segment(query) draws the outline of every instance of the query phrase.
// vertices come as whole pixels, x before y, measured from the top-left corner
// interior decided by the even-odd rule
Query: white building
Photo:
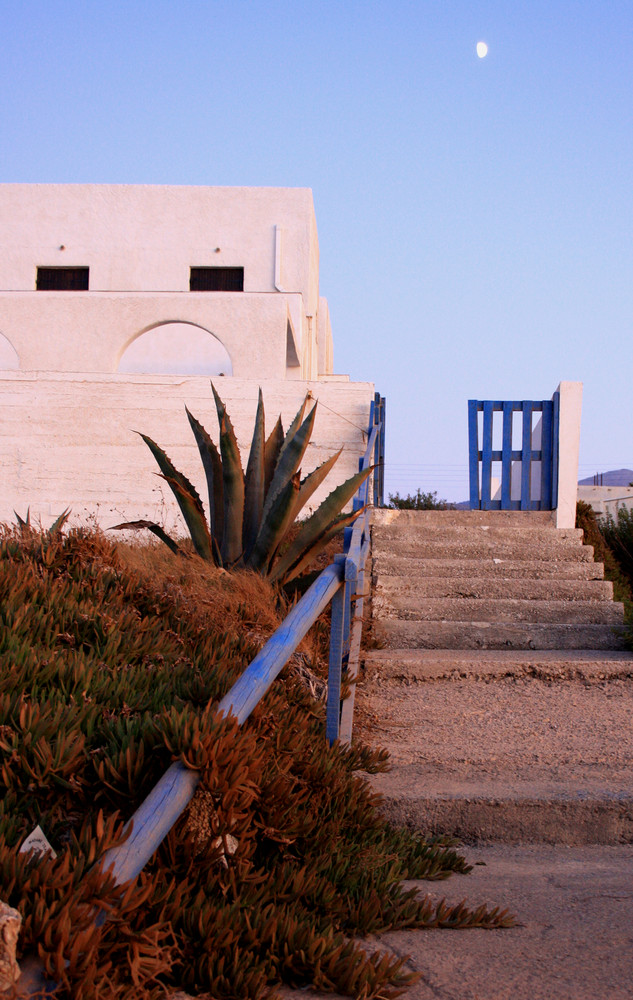
[[[215,438],[216,424],[209,375],[227,404],[245,456],[250,440],[258,386],[262,384],[269,428],[280,411],[287,426],[307,390],[320,402],[313,445],[307,454],[304,473],[343,444],[346,450],[323,494],[356,470],[374,386],[333,375],[332,339],[327,303],[319,294],[319,252],[312,196],[308,189],[86,185],[0,185],[0,401],[2,405],[0,521],[30,509],[44,524],[67,505],[78,520],[93,515],[105,526],[116,519],[161,516],[168,525],[175,517],[169,493],[154,476],[153,460],[132,428],[153,436],[202,490],[200,465],[184,411],[185,402]]]

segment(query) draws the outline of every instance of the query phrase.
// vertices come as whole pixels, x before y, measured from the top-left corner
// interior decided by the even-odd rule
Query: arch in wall
[[[4,334],[0,333],[0,370],[19,370],[20,366],[19,357],[15,349],[10,341]]]
[[[117,368],[119,373],[198,375],[232,375],[232,363],[230,355],[223,344],[212,332],[197,324],[186,321],[165,321],[150,326],[134,336],[123,349]]]

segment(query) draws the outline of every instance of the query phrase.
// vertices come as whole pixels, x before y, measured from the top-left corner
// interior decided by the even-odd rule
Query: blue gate
[[[559,396],[558,391],[550,401],[490,401],[468,400],[470,508],[488,510],[551,510],[557,507]],[[493,448],[495,438],[502,448]]]

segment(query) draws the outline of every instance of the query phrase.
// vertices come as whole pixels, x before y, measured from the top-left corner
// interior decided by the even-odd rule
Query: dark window
[[[37,267],[36,290],[45,290],[83,291],[89,289],[89,267]]]
[[[190,291],[243,291],[244,285],[244,267],[190,267]]]

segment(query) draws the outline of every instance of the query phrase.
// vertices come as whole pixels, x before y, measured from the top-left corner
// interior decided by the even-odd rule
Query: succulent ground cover
[[[376,808],[376,799],[361,773],[386,767],[385,753],[325,746],[324,712],[296,671],[287,668],[243,728],[214,716],[214,705],[250,661],[283,613],[278,592],[259,576],[248,572],[229,574],[199,560],[185,560],[154,548],[127,550],[94,532],[78,530],[49,536],[24,528],[0,537],[0,898],[23,914],[20,956],[37,953],[65,1000],[155,1000],[176,987],[203,997],[263,997],[280,984],[315,987],[366,998],[393,996],[406,982],[402,961],[377,953],[367,956],[357,936],[394,927],[505,926],[511,920],[502,912],[434,904],[402,889],[402,878],[441,879],[470,868],[452,846],[391,829]],[[121,833],[121,826],[177,757],[201,771],[200,787],[191,805],[140,876],[119,889],[93,865]],[[39,823],[57,853],[56,859],[17,853],[20,844]],[[318,644],[303,648],[303,659],[318,672]]]

